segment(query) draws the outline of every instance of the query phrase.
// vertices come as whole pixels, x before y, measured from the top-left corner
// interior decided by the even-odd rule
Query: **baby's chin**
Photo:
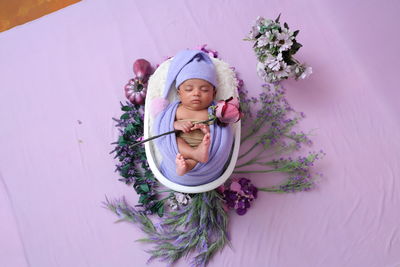
[[[183,106],[188,109],[196,111],[201,110],[207,109],[211,104],[212,103],[207,104],[209,103],[203,103],[199,102],[201,103],[182,103]]]

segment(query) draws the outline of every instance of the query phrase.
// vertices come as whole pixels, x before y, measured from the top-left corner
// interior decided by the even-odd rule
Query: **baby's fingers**
[[[187,133],[191,131],[191,130],[190,126],[186,125],[182,125],[184,126],[181,128],[183,128],[183,132]]]
[[[186,122],[185,126],[186,125],[189,129],[190,128],[194,125],[193,124],[192,122]]]
[[[210,132],[209,127],[208,125],[204,124],[198,124],[198,127],[195,129],[199,129],[205,134]]]
[[[204,124],[197,123],[199,124],[194,124],[194,126],[190,129],[193,130],[200,129],[204,129],[204,127],[208,127]]]
[[[199,129],[199,124],[195,124],[189,129],[194,130]]]

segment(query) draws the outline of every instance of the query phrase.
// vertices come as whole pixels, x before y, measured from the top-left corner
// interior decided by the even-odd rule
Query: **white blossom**
[[[279,70],[275,72],[276,77],[279,79],[287,78],[291,72],[291,68],[283,61],[281,61],[280,64],[280,68]]]
[[[176,192],[178,193],[173,194],[175,195],[175,198],[179,205],[183,205],[183,206],[187,205],[190,201],[190,196],[186,194],[180,193]]]
[[[249,38],[254,39],[255,39],[255,37],[259,34],[259,30],[257,26],[253,26],[251,32],[250,30]]]
[[[263,25],[263,24],[265,20],[263,17],[259,16],[256,18],[255,24],[256,26],[260,26]]]
[[[268,36],[264,35],[259,38],[258,39],[257,43],[257,47],[262,47],[266,45],[270,42],[269,38],[269,34]]]
[[[280,52],[277,57],[274,56],[270,54],[269,53],[265,62],[268,68],[269,68],[274,71],[275,71],[279,70],[280,66],[280,62],[283,60],[282,55]]]
[[[264,22],[265,26],[269,26],[270,24],[274,23],[274,21],[270,19],[265,19]]]
[[[256,67],[258,76],[264,80],[265,80],[266,75],[265,66],[262,62],[258,62]]]
[[[308,66],[307,66],[304,71],[300,76],[301,79],[303,79],[307,78],[311,73],[312,75],[312,67]]]
[[[178,204],[175,199],[168,199],[167,202],[168,206],[173,210],[178,210]]]
[[[275,36],[277,36],[276,42],[275,40],[275,45],[280,46],[279,51],[284,51],[289,49],[293,44],[290,34],[285,32],[281,32],[283,33],[279,33]]]

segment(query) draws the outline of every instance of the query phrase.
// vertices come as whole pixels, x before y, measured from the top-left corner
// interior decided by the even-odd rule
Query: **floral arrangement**
[[[217,117],[228,118],[221,123],[230,123],[242,117],[244,134],[241,143],[252,142],[248,151],[242,151],[232,177],[222,186],[215,190],[197,194],[185,194],[166,189],[155,179],[147,163],[144,148],[141,144],[143,133],[143,102],[127,96],[130,101],[120,105],[123,113],[119,119],[114,119],[120,132],[120,136],[112,152],[119,161],[115,170],[123,177],[119,180],[133,186],[139,197],[138,205],[132,207],[124,198],[119,200],[106,200],[104,205],[119,217],[119,221],[127,221],[138,225],[147,237],[138,241],[153,244],[153,248],[147,252],[151,255],[149,260],[158,259],[171,263],[190,254],[192,266],[205,266],[216,252],[223,249],[229,242],[227,227],[230,209],[243,216],[257,198],[259,192],[269,192],[284,193],[306,191],[310,190],[316,186],[316,177],[321,176],[320,172],[312,175],[311,168],[315,161],[325,154],[322,150],[318,152],[308,152],[307,156],[290,157],[291,153],[298,151],[305,145],[312,145],[309,135],[303,132],[297,132],[293,129],[305,115],[301,112],[297,112],[290,106],[285,97],[285,90],[279,81],[292,76],[277,75],[279,70],[266,64],[269,59],[282,57],[285,64],[292,66],[291,73],[299,74],[295,78],[305,78],[310,71],[302,65],[295,67],[296,63],[290,65],[287,61],[301,46],[294,39],[298,32],[291,34],[286,23],[284,29],[279,25],[279,17],[273,22],[259,17],[249,36],[253,42],[258,59],[266,74],[262,77],[267,83],[261,86],[262,91],[258,97],[249,97],[242,81],[237,75],[240,101],[240,112],[237,100],[233,99],[221,101],[215,113]],[[286,173],[287,177],[282,183],[269,187],[256,187],[248,178],[243,177],[243,173],[273,173],[275,172]],[[144,85],[140,90],[145,90],[145,80],[151,73],[150,68],[142,62],[135,70],[135,74],[141,73],[141,77],[133,78]],[[218,57],[218,52],[208,49],[204,45],[197,48],[214,57]],[[285,39],[280,35],[274,39],[271,34],[283,33],[290,37]],[[158,214],[159,220],[151,219],[150,214]],[[254,169],[257,165],[262,169]],[[285,42],[276,40],[290,40]],[[275,42],[273,47],[271,42]]]
[[[255,24],[246,40],[254,42],[253,48],[258,60],[257,69],[258,75],[265,81],[271,83],[294,77],[296,81],[299,78],[304,79],[312,73],[312,68],[303,64],[296,60],[293,56],[302,46],[301,44],[296,41],[296,37],[299,32],[299,29],[293,32],[289,30],[289,25],[285,22],[283,28],[279,22],[280,14],[275,20],[275,21],[261,17],[258,17]]]

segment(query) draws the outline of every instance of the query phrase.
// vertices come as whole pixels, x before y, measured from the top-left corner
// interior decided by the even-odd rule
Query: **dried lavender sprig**
[[[269,123],[269,131],[273,130],[280,135],[285,131],[292,127],[297,123],[301,116],[297,118],[291,119],[285,119],[289,112],[295,112],[290,106],[285,97],[285,91],[282,85],[278,83],[271,84],[263,84],[264,92],[260,93],[259,98],[251,98],[251,102],[253,102],[253,106],[257,106],[257,103],[261,104],[257,110],[255,119],[252,124],[249,128],[249,133],[242,138],[241,143],[245,142],[247,140],[254,135],[261,129],[264,127],[265,123]],[[243,95],[243,99],[248,99],[244,101],[250,101],[244,93]]]
[[[181,220],[177,219],[174,223],[168,220],[168,226],[174,226],[169,228],[179,236],[179,240],[173,240],[174,246],[171,246],[165,243],[158,244],[154,249],[149,251],[152,255],[151,259],[158,258],[166,260],[170,263],[174,262],[177,259],[188,254],[196,249],[202,248],[201,253],[203,253],[205,247],[212,247],[208,254],[201,254],[201,261],[196,266],[203,266],[214,254],[213,250],[222,249],[227,242],[226,228],[227,222],[226,214],[223,209],[220,200],[220,196],[215,192],[208,193],[196,194],[192,200],[192,205],[188,207],[190,219]],[[215,246],[205,245],[204,240],[215,243],[215,239],[219,245],[215,249]],[[215,219],[215,215],[221,217],[221,214],[223,218]],[[177,230],[178,227],[182,227],[183,230]],[[208,201],[204,201],[206,197]],[[214,223],[218,221],[218,224]]]
[[[307,173],[308,174],[302,175],[292,176],[280,185],[276,186],[260,188],[258,188],[258,190],[266,192],[285,193],[290,193],[310,190],[315,187],[315,182],[317,179],[313,176],[311,174]],[[318,177],[323,175],[318,173]]]
[[[105,208],[107,208],[117,214],[120,219],[116,222],[125,221],[135,223],[139,223],[141,226],[141,230],[149,234],[153,234],[156,229],[153,224],[151,220],[143,213],[138,211],[132,207],[127,203],[125,198],[118,200],[110,201],[106,196],[106,200],[107,201],[103,202]]]
[[[292,160],[291,158],[287,159],[282,158],[278,160],[274,160],[263,163],[257,162],[258,165],[273,166],[273,169],[263,170],[258,170],[236,171],[235,169],[234,173],[257,173],[280,172],[285,172],[292,173],[298,171],[307,171],[311,165],[313,167],[313,163],[316,159],[320,159],[325,154],[322,150],[316,153],[315,152],[311,153],[306,157],[299,156],[297,160]]]
[[[229,243],[227,231],[227,224],[228,220],[227,215],[222,206],[221,196],[215,191],[208,192],[194,195],[192,199],[192,205],[185,206],[183,210],[171,213],[162,219],[157,228],[145,213],[138,211],[126,203],[125,199],[114,201],[110,201],[106,199],[105,206],[119,216],[121,221],[126,221],[139,224],[140,227],[149,237],[137,241],[155,244],[153,248],[147,252],[151,254],[149,261],[157,258],[172,263],[180,258],[189,254],[198,252],[196,256],[191,263],[194,266],[205,266],[215,253]]]

